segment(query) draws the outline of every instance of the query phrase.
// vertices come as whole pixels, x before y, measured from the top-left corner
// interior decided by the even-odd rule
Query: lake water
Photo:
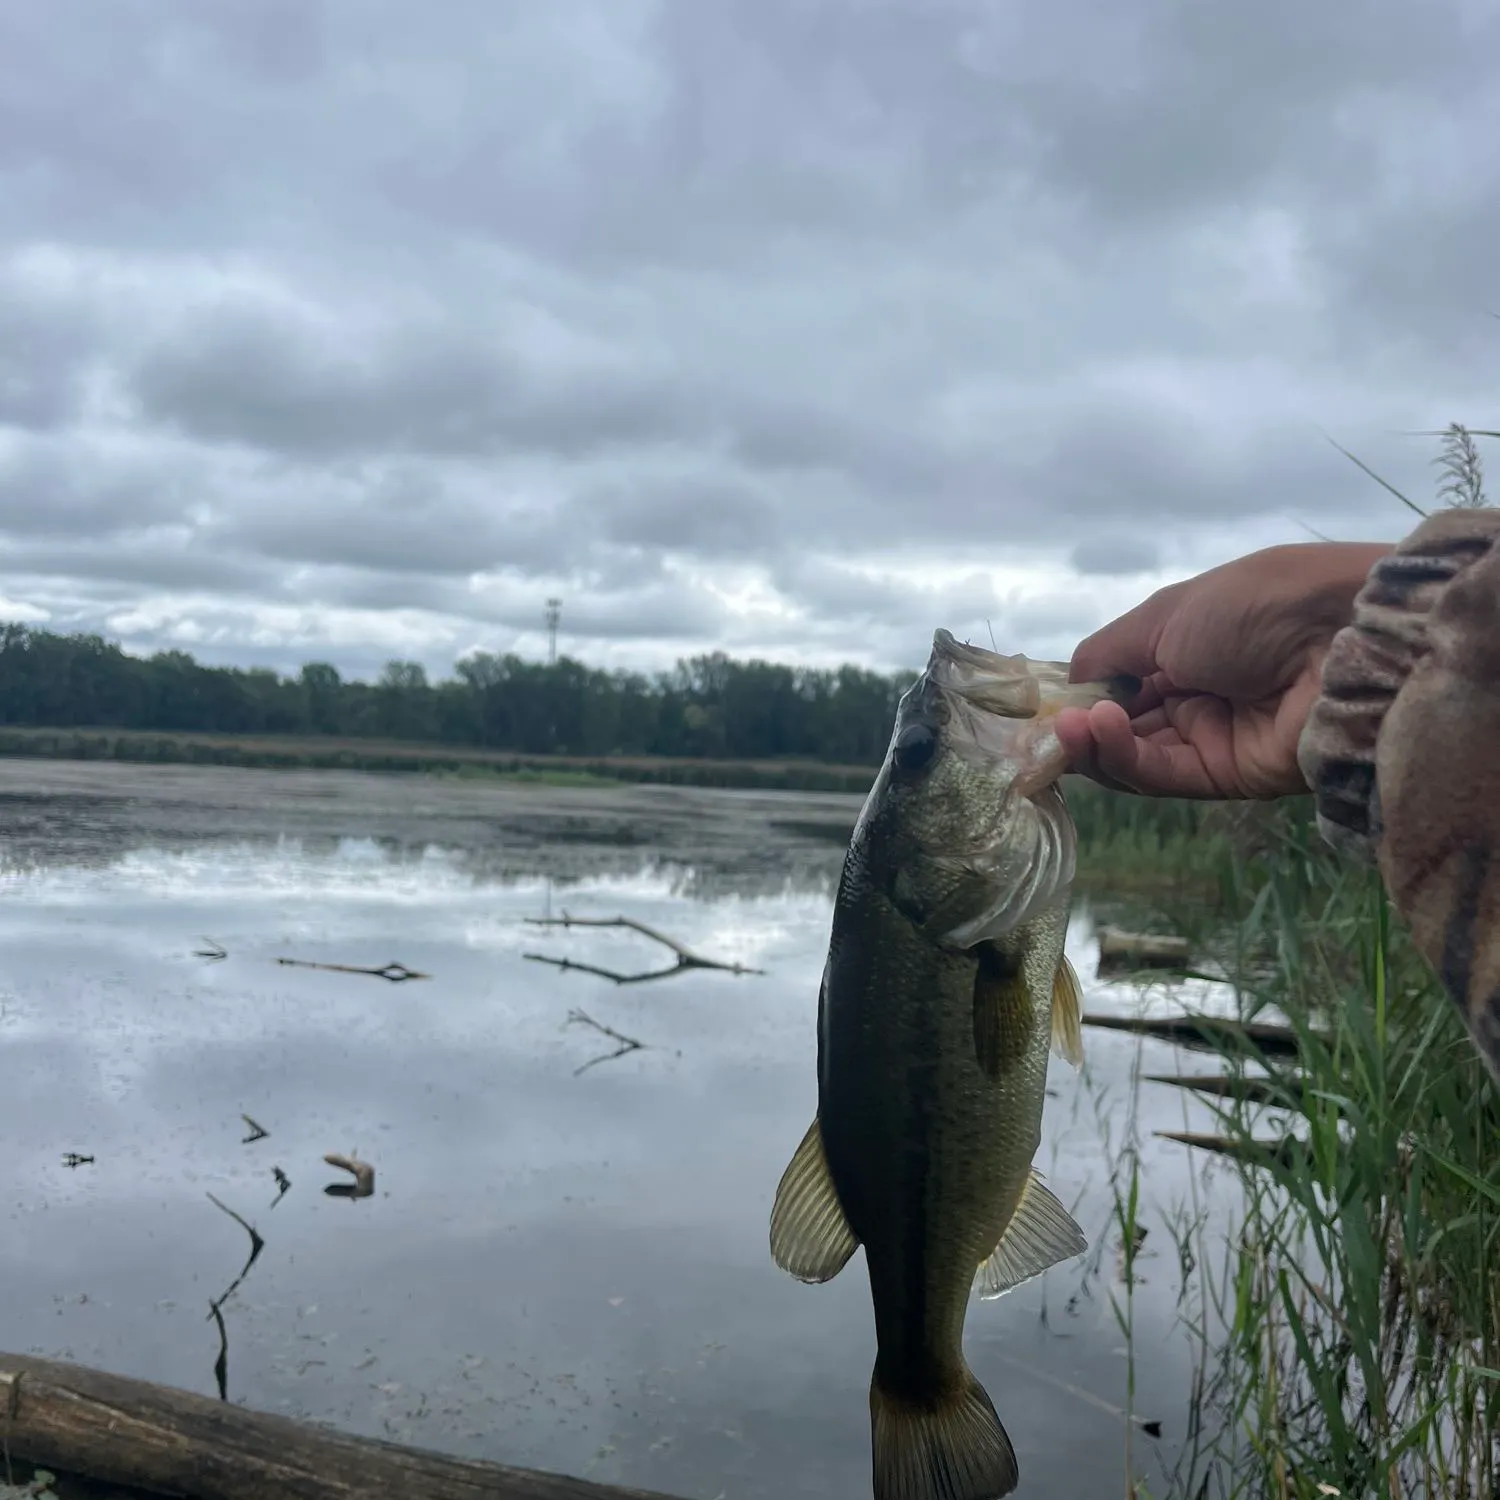
[[[64,1358],[213,1395],[220,1336],[208,1310],[244,1265],[249,1238],[212,1196],[257,1227],[266,1249],[225,1306],[228,1399],[419,1445],[706,1499],[869,1494],[868,1384],[875,1343],[861,1260],[824,1287],[801,1286],[772,1265],[766,1231],[774,1187],[815,1108],[814,1016],[835,876],[858,799],[643,788],[574,791],[417,778],[0,761],[0,1349]],[[1093,1029],[1082,1074],[1054,1061],[1039,1166],[1090,1236],[1091,1252],[996,1302],[971,1305],[966,1348],[1016,1443],[1025,1497],[1119,1494],[1124,1486],[1126,1357],[1110,1293],[1121,1291],[1111,1180],[1127,1137],[1139,1139],[1147,1238],[1136,1269],[1136,1411],[1162,1426],[1134,1440],[1138,1472],[1153,1480],[1184,1442],[1192,1353],[1178,1326],[1179,1265],[1164,1216],[1231,1192],[1230,1181],[1151,1131],[1212,1128],[1207,1111],[1177,1089],[1133,1086],[1137,1071],[1174,1072],[1173,1049]],[[690,971],[635,988],[528,960],[529,952],[637,972],[671,957],[631,932],[547,929],[527,921],[562,912],[641,919],[714,958],[764,969],[762,976]],[[1078,912],[1068,942],[1092,1011],[1140,1009],[1139,990],[1096,983],[1090,914]],[[324,1153],[354,1151],[377,1168],[373,1197],[330,1197]],[[397,961],[432,977],[405,983],[276,964],[277,958],[371,966]],[[610,1038],[568,1017],[575,1010],[644,1045],[609,1061]],[[250,1144],[244,1114],[269,1133]],[[210,938],[228,957],[195,957]]]

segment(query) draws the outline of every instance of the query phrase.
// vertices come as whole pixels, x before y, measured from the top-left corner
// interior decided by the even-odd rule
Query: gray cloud
[[[317,461],[390,452],[484,457],[507,451],[543,452],[564,460],[610,449],[685,438],[690,434],[680,394],[620,353],[611,360],[565,355],[550,362],[517,346],[524,332],[497,322],[478,332],[457,310],[444,319],[388,318],[368,333],[359,328],[357,308],[344,328],[336,315],[312,317],[254,303],[210,314],[148,351],[131,374],[131,388],[146,419],[209,442],[236,442]]]
[[[1073,568],[1083,576],[1109,576],[1148,573],[1159,567],[1161,560],[1160,548],[1153,538],[1121,533],[1106,534],[1084,539],[1074,547],[1069,559]]]
[[[1066,1],[810,4],[803,0],[451,0],[428,11],[387,0],[145,0],[73,18],[71,5],[12,7],[0,21],[0,596],[146,645],[188,643],[219,660],[329,656],[348,668],[406,653],[441,671],[464,648],[539,650],[540,600],[560,593],[573,651],[604,662],[648,665],[700,646],[886,665],[921,659],[935,623],[1052,655],[1167,578],[1304,530],[1395,536],[1411,518],[1323,440],[1323,429],[1418,497],[1432,495],[1431,448],[1399,434],[1460,419],[1491,427],[1500,294],[1488,247],[1500,239],[1500,106],[1489,80],[1500,15],[1475,0],[1338,0],[1314,13],[1281,0],[1256,10]]]

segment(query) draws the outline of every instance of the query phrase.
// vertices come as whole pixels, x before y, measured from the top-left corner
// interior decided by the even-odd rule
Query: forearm
[[[1500,753],[1500,511],[1447,510],[1430,517],[1396,548],[1376,556],[1355,599],[1351,623],[1335,636],[1323,668],[1322,689],[1302,736],[1298,761],[1316,797],[1320,830],[1329,842],[1376,860],[1393,901],[1465,1019],[1477,1045],[1500,1077]]]

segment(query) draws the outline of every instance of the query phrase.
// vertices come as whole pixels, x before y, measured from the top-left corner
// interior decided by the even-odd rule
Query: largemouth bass
[[[988,1395],[963,1358],[962,1337],[971,1290],[995,1297],[1088,1248],[1084,1234],[1030,1165],[1039,1144],[1049,1048],[1078,1064],[1082,1059],[1080,991],[1064,950],[1077,838],[1059,783],[1065,759],[1051,726],[1057,709],[1132,695],[1139,683],[1068,684],[1066,666],[969,647],[939,629],[924,673],[902,698],[886,757],[854,828],[837,895],[818,1012],[818,1113],[780,1181],[771,1218],[771,1251],[779,1266],[805,1282],[827,1282],[864,1246],[878,1337],[870,1395],[874,1500],[990,1500],[1011,1494],[1020,1480],[1013,1447]]]

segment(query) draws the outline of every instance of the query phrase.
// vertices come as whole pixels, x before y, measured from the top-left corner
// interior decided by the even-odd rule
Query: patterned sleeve
[[[1319,831],[1333,847],[1376,862],[1389,895],[1465,1019],[1475,1043],[1500,1079],[1500,510],[1452,509],[1434,514],[1372,569],[1355,603],[1353,622],[1335,636],[1323,665],[1322,690],[1301,737],[1298,762],[1315,796]]]

